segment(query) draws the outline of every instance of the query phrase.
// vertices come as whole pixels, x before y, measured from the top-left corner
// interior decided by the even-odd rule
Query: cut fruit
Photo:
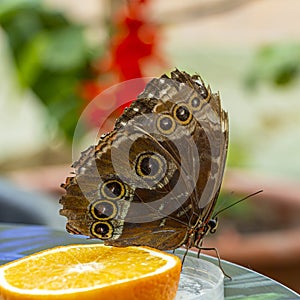
[[[181,261],[176,256],[147,247],[113,247],[100,244],[92,244],[88,245],[74,245],[58,247],[37,253],[7,264],[0,267],[0,299],[11,300],[24,299],[62,299],[113,300],[151,300],[167,300],[175,298],[181,270]]]

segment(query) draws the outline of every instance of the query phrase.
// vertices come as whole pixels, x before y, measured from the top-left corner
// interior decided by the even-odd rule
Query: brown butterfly
[[[184,244],[188,249],[194,246],[200,248],[204,237],[209,230],[213,231],[215,226],[212,216],[221,186],[228,146],[228,117],[226,112],[222,109],[219,94],[211,92],[198,75],[190,75],[175,69],[170,76],[164,75],[149,82],[145,89],[117,120],[112,131],[101,137],[97,145],[89,147],[73,165],[76,176],[67,178],[62,186],[66,191],[59,202],[63,205],[60,214],[67,217],[67,231],[74,234],[80,234],[104,240],[105,244],[117,246],[144,245],[164,250],[175,249]]]

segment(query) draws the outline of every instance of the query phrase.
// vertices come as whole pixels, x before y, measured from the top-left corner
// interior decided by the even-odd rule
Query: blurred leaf
[[[40,0],[1,0],[0,3],[0,20],[2,21],[23,10],[28,9],[34,9],[38,7],[43,2]]]
[[[55,120],[58,123],[62,133],[70,140],[72,139],[74,130],[84,102],[79,95],[78,88],[81,80],[90,78],[92,76],[91,65],[97,51],[89,49],[84,34],[84,28],[68,20],[62,13],[48,9],[42,6],[42,0],[0,0],[0,25],[6,32],[11,47],[20,81],[23,87],[30,87],[38,97],[45,105],[49,113],[50,118]]]
[[[235,167],[242,168],[246,166],[249,160],[249,156],[248,155],[249,151],[247,148],[247,146],[240,143],[235,142],[231,142],[230,144],[227,162],[227,165],[231,167]]]
[[[39,11],[39,17],[44,28],[47,29],[58,29],[63,28],[67,26],[76,26],[71,24],[64,16],[64,15],[57,11],[48,10],[43,8]]]
[[[80,77],[73,73],[60,73],[44,70],[38,77],[36,83],[32,87],[35,92],[45,104],[51,116],[54,116],[61,129],[70,141],[73,137],[73,133],[84,103],[77,93],[77,89],[80,82]]]
[[[249,88],[256,88],[259,84],[270,83],[276,86],[285,86],[290,84],[294,82],[300,75],[300,44],[296,43],[292,43],[288,44],[268,45],[259,49],[259,50],[255,57],[254,62],[246,78],[246,83]]]
[[[50,33],[49,43],[43,54],[41,58],[43,66],[48,69],[53,71],[70,70],[76,69],[83,65],[86,59],[87,48],[86,48],[82,30],[79,28],[74,27],[71,27],[60,30],[57,30]]]
[[[19,67],[18,72],[20,81],[23,86],[31,86],[35,82],[37,78],[40,74],[42,70],[41,59],[43,53],[47,47],[49,42],[46,35],[44,33],[40,33],[33,38],[20,52],[18,61]]]
[[[42,25],[36,12],[34,8],[31,10],[26,10],[18,12],[9,19],[7,19],[4,21],[0,20],[1,25],[6,32],[8,36],[12,50],[17,57],[20,50],[25,46],[27,42],[31,40],[33,36],[42,30]]]

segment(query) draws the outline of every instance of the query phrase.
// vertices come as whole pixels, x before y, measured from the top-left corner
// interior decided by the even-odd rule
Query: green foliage
[[[248,154],[249,150],[248,151],[247,146],[237,142],[231,142],[229,146],[229,148],[227,160],[227,165],[231,167],[242,168],[246,167],[249,160]]]
[[[81,80],[91,77],[90,65],[94,57],[93,51],[88,48],[84,33],[84,28],[69,21],[65,16],[58,12],[45,8],[40,0],[0,0],[0,26],[4,29],[7,34],[11,49],[15,60],[18,76],[21,86],[32,89],[47,108],[50,116],[56,120],[61,130],[70,141],[72,139],[75,126],[81,110],[83,106],[83,101],[80,97],[78,91],[78,86]]]
[[[287,43],[283,44],[279,44],[269,45],[263,47],[259,49],[255,57],[254,63],[246,79],[247,87],[252,88],[257,87],[258,84],[270,83],[278,87],[286,86],[293,83],[300,75],[300,43]]]

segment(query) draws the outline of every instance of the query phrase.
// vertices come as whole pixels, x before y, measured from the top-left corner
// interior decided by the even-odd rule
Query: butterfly
[[[81,157],[73,165],[75,176],[68,177],[62,187],[66,190],[60,201],[62,208],[59,213],[67,218],[66,230],[73,234],[79,234],[103,240],[105,244],[116,246],[142,245],[164,250],[175,249],[183,245],[188,249],[192,247],[201,247],[205,235],[210,231],[215,231],[216,222],[212,217],[220,190],[225,166],[228,146],[228,113],[222,109],[219,94],[211,91],[210,87],[206,86],[199,75],[192,75],[175,69],[169,76],[165,74],[158,78],[152,79],[146,86],[144,90],[116,121],[112,131],[101,136],[97,144],[91,146],[81,153]]]

